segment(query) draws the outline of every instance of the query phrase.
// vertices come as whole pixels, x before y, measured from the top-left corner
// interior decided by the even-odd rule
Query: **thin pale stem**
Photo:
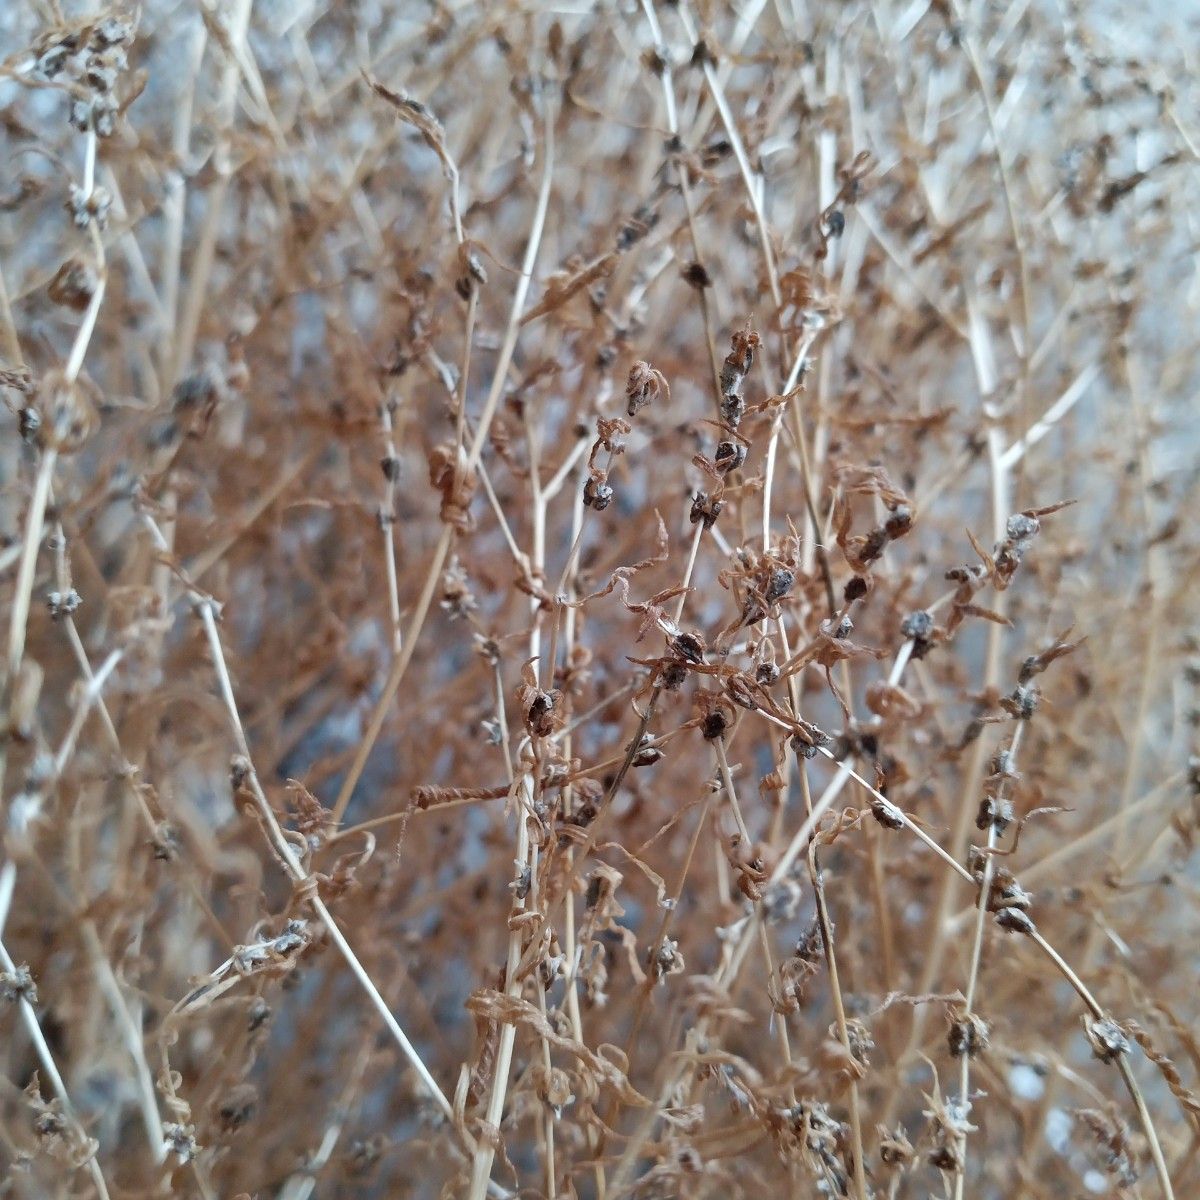
[[[546,133],[542,178],[521,274],[518,280],[505,336],[494,371],[492,385],[463,469],[468,475],[477,468],[505,383],[520,331],[520,321],[541,242],[550,196],[553,168],[553,119],[549,112],[545,123]],[[388,677],[334,806],[333,819],[340,820],[344,814],[384,724],[390,707],[410,664],[453,538],[453,527],[445,524],[426,575],[422,592],[404,640],[403,648]]]

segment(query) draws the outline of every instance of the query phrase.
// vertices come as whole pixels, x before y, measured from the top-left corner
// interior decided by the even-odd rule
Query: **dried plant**
[[[1196,13],[1036,0],[710,4],[143,3],[140,9],[30,0],[0,12],[0,383],[8,417],[0,458],[0,593],[4,601],[0,752],[0,1196],[672,1197],[1189,1196],[1200,1190],[1200,1052],[1194,945],[1200,931],[1196,465]]]

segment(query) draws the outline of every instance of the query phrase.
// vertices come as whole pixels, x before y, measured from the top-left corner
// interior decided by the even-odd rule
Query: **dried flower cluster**
[[[1046,0],[727,5],[629,0],[594,5],[144,1],[140,8],[40,0],[0,9],[0,381],[7,430],[0,456],[0,1197],[739,1197],[1189,1197],[1200,1193],[1200,1019],[1194,950],[1200,930],[1198,418],[1195,15]]]

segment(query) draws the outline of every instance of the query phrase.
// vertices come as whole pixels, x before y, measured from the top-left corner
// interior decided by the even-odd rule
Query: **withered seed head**
[[[1036,928],[1033,921],[1025,911],[1019,908],[1006,907],[999,910],[996,915],[996,924],[1007,931],[1025,934],[1031,934]]]
[[[958,1011],[952,1014],[948,1036],[948,1044],[951,1055],[955,1057],[973,1057],[987,1048],[989,1040],[989,1031],[987,1023],[977,1014]]]
[[[1085,1031],[1094,1054],[1102,1062],[1111,1063],[1124,1054],[1128,1054],[1130,1050],[1130,1043],[1123,1029],[1113,1018],[1106,1016],[1098,1019],[1085,1019],[1084,1023]]]
[[[589,477],[585,483],[583,496],[584,504],[598,511],[602,511],[608,507],[614,495],[614,489],[605,481]]]
[[[1009,799],[997,796],[986,795],[981,802],[976,820],[976,827],[982,830],[992,826],[998,834],[1002,834],[1012,822],[1014,815],[1013,803]]]
[[[722,440],[717,446],[714,456],[714,464],[722,474],[738,469],[744,464],[747,455],[746,448],[739,442],[728,440]]]
[[[904,637],[914,640],[925,639],[929,637],[933,630],[934,620],[931,614],[924,610],[918,610],[907,615],[901,623],[901,632]]]
[[[696,631],[679,633],[671,640],[671,650],[683,661],[698,665],[703,663],[705,659],[705,644],[703,639]]]
[[[706,492],[700,490],[694,497],[690,512],[690,520],[692,524],[703,522],[704,528],[709,529],[714,525],[724,505],[723,501],[717,498],[710,498]]]
[[[664,755],[662,749],[648,742],[648,737],[644,734],[642,741],[631,762],[631,767],[638,768],[653,765],[661,760]]]
[[[773,603],[786,596],[793,588],[795,581],[795,573],[790,569],[781,567],[771,569],[764,595],[768,604]]]
[[[905,822],[901,812],[890,801],[881,800],[877,797],[872,797],[870,804],[872,813],[878,823],[888,829],[896,830],[904,828]]]

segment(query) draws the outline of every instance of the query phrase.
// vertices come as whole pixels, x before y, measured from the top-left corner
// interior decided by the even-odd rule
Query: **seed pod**
[[[693,664],[700,664],[704,662],[705,652],[705,645],[701,636],[694,632],[686,632],[678,634],[672,641],[671,646],[673,651],[680,659]]]
[[[26,406],[21,408],[18,414],[18,429],[22,440],[29,442],[34,441],[41,426],[41,417],[35,407]]]
[[[1094,1054],[1101,1062],[1110,1063],[1130,1051],[1130,1043],[1124,1032],[1113,1018],[1107,1016],[1094,1020],[1084,1020],[1085,1032]]]
[[[585,505],[601,512],[608,507],[614,495],[614,490],[605,480],[589,477],[584,486],[583,500]]]
[[[1027,913],[1017,908],[1003,908],[996,915],[996,921],[999,926],[1006,931],[1020,933],[1028,935],[1035,931],[1036,927],[1034,923]]]
[[[773,603],[787,595],[793,588],[795,581],[795,572],[785,567],[775,567],[770,573],[764,594],[767,603]]]
[[[872,796],[871,803],[872,814],[879,824],[889,829],[896,830],[904,827],[905,822],[899,810],[889,801]]]
[[[647,363],[639,360],[630,370],[626,386],[627,406],[627,413],[631,417],[662,394],[669,401],[670,391],[665,377]]]
[[[647,744],[647,739],[643,737],[642,742],[631,761],[631,767],[638,768],[653,765],[664,757],[663,752],[657,745]]]
[[[744,464],[746,457],[746,449],[741,443],[723,439],[717,446],[713,461],[718,471],[723,474],[738,469]]]
[[[717,498],[710,498],[706,492],[700,491],[694,497],[690,512],[690,520],[692,524],[702,523],[706,530],[713,527],[724,505],[723,501]]]
[[[537,737],[545,737],[552,733],[559,723],[556,711],[557,703],[559,697],[557,692],[538,691],[527,710],[526,724],[531,734]]]
[[[989,1041],[989,1029],[985,1021],[976,1014],[959,1011],[952,1018],[948,1038],[948,1044],[951,1055],[955,1057],[974,1057],[987,1048]]]
[[[669,661],[663,668],[660,675],[660,681],[664,689],[668,691],[675,691],[687,680],[687,666],[681,661]]]
[[[901,504],[895,507],[886,521],[883,528],[888,537],[893,540],[902,537],[911,530],[913,523],[913,514],[909,506]]]
[[[1002,834],[1012,822],[1014,815],[1014,810],[1012,802],[1006,798],[988,795],[981,801],[976,820],[976,827],[982,831],[990,826],[994,828],[997,834]]]
[[[901,632],[904,637],[911,640],[927,639],[934,628],[934,620],[931,614],[925,610],[918,610],[906,616],[901,623]]]

